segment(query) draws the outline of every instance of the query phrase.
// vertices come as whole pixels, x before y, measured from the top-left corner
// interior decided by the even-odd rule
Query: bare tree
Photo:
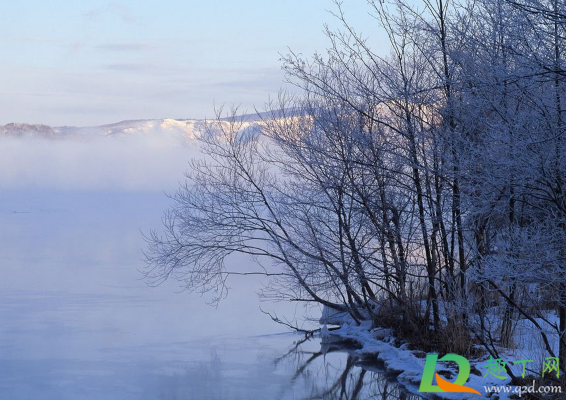
[[[225,297],[230,275],[262,275],[270,280],[265,295],[275,299],[319,304],[349,313],[355,322],[367,319],[396,326],[402,334],[425,336],[430,342],[471,353],[475,339],[491,353],[500,345],[511,346],[518,321],[528,321],[550,355],[559,354],[561,366],[566,367],[566,178],[564,110],[564,4],[558,0],[472,1],[425,0],[420,9],[403,0],[369,1],[370,10],[390,40],[391,50],[387,56],[373,51],[365,38],[350,25],[339,2],[334,15],[343,23],[341,31],[326,30],[330,45],[326,54],[307,59],[292,52],[282,60],[289,81],[302,91],[296,98],[283,94],[253,123],[237,118],[236,112],[208,123],[200,138],[206,158],[192,163],[186,182],[173,197],[176,203],[164,218],[165,232],[149,236],[147,276],[154,284],[171,277],[181,280],[188,290],[211,292],[213,302]],[[235,253],[249,254],[258,262],[255,270],[229,266],[229,255]],[[552,344],[552,334],[559,338],[559,349]],[[551,308],[558,312],[558,323],[553,322]]]

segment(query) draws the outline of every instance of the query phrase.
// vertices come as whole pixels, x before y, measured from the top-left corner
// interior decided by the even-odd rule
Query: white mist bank
[[[151,134],[111,137],[96,137],[84,139],[73,138],[69,139],[19,138],[4,137],[0,139],[0,190],[21,190],[25,189],[97,191],[101,190],[128,191],[172,191],[176,189],[177,183],[184,178],[183,173],[188,167],[188,161],[193,157],[199,157],[198,141],[188,141],[183,137],[156,132]]]

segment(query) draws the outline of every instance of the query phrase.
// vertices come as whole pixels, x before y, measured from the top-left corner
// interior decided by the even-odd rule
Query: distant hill
[[[196,133],[203,128],[206,120],[202,119],[167,119],[154,119],[128,120],[115,123],[97,126],[85,127],[64,126],[54,127],[40,124],[10,123],[0,127],[0,137],[33,138],[63,139],[68,138],[86,138],[125,136],[144,136],[165,135],[182,137],[186,139],[193,139]],[[261,121],[276,118],[283,118],[295,116],[301,114],[298,110],[290,109],[283,111],[275,110],[275,111],[252,114],[240,115],[235,118],[242,120],[244,128],[261,125]],[[228,124],[231,118],[221,118],[222,124]]]
[[[189,139],[194,137],[195,131],[204,125],[204,120],[186,119],[188,120],[176,119],[155,119],[153,120],[134,120],[124,121],[112,124],[89,127],[71,127],[67,126],[57,127],[42,125],[19,123],[10,123],[0,127],[0,136],[17,137],[32,137],[55,138],[106,136],[156,134],[162,133],[177,134]]]
[[[53,137],[59,134],[54,128],[46,125],[21,124],[17,123],[10,123],[0,127],[0,135],[7,136],[12,136],[16,137],[23,136],[30,136]]]

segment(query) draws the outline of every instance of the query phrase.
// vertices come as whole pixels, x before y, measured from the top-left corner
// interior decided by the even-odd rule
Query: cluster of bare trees
[[[331,44],[326,54],[306,60],[294,53],[284,58],[284,68],[290,81],[301,89],[299,96],[281,95],[257,124],[250,124],[234,116],[211,122],[200,137],[206,157],[193,163],[186,183],[174,197],[175,204],[165,217],[165,233],[150,236],[148,277],[157,281],[171,276],[183,281],[187,289],[213,293],[216,300],[225,296],[227,279],[233,274],[258,274],[270,277],[266,295],[293,301],[314,302],[348,312],[356,320],[392,317],[408,332],[429,332],[429,340],[465,337],[464,343],[451,351],[466,352],[477,342],[495,356],[499,345],[511,345],[517,320],[528,320],[550,355],[560,356],[562,369],[566,364],[566,143],[565,124],[566,64],[562,53],[566,48],[566,3],[561,0],[423,0],[419,7],[406,0],[369,1],[369,9],[390,40],[391,51],[387,56],[372,51],[368,41],[349,25],[338,3],[335,16],[343,22],[343,30],[326,32]],[[234,252],[248,254],[258,259],[257,269],[244,271],[224,261]]]

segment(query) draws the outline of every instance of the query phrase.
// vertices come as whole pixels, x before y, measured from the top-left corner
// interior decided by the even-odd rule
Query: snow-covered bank
[[[336,343],[342,341],[354,341],[361,347],[353,352],[366,357],[374,357],[383,362],[388,372],[396,375],[398,381],[409,391],[429,399],[478,399],[478,394],[454,393],[445,392],[435,393],[418,393],[422,377],[427,353],[413,346],[395,335],[392,329],[375,326],[369,317],[358,325],[348,312],[338,310],[324,306],[319,323],[323,326],[321,333],[323,342]],[[514,322],[510,347],[495,346],[503,363],[518,377],[525,373],[527,387],[534,385],[530,377],[540,378],[545,360],[549,356],[539,332],[532,322],[526,319],[519,319]],[[470,364],[470,375],[465,385],[476,390],[482,394],[482,398],[487,398],[503,400],[525,397],[524,387],[510,385],[511,379],[503,369],[498,372],[488,368],[490,355],[486,353],[479,358],[467,358]],[[553,310],[546,310],[543,318],[536,318],[534,322],[545,331],[551,348],[557,355],[558,339],[555,326],[559,323],[558,317]],[[457,363],[437,361],[436,372],[452,383],[458,375]],[[488,318],[492,325],[497,325],[497,312]],[[491,387],[502,391],[486,393],[486,389]],[[442,313],[443,322],[447,322],[446,314]],[[327,326],[340,326],[330,330]],[[558,388],[563,394],[565,388]],[[549,381],[545,385],[556,384]],[[521,360],[530,362],[522,364]],[[494,376],[499,374],[503,379]]]
[[[418,391],[425,363],[425,353],[418,350],[411,350],[406,342],[399,346],[399,341],[393,334],[391,330],[384,328],[372,328],[371,321],[364,321],[359,326],[347,320],[338,329],[330,330],[324,325],[321,334],[323,342],[328,342],[348,340],[357,342],[361,347],[353,353],[366,356],[373,355],[383,362],[388,372],[395,373],[399,382],[409,391],[429,399],[456,399],[460,400],[473,399],[478,399],[478,395],[470,393],[419,393]],[[511,393],[486,394],[484,387],[508,385],[511,381],[510,377],[504,380],[498,379],[490,375],[485,376],[485,359],[470,360],[471,372],[466,386],[473,388],[482,393],[482,398],[487,398],[503,400],[517,398],[517,394]],[[450,380],[454,380],[458,373],[457,367],[438,361],[437,372]]]

